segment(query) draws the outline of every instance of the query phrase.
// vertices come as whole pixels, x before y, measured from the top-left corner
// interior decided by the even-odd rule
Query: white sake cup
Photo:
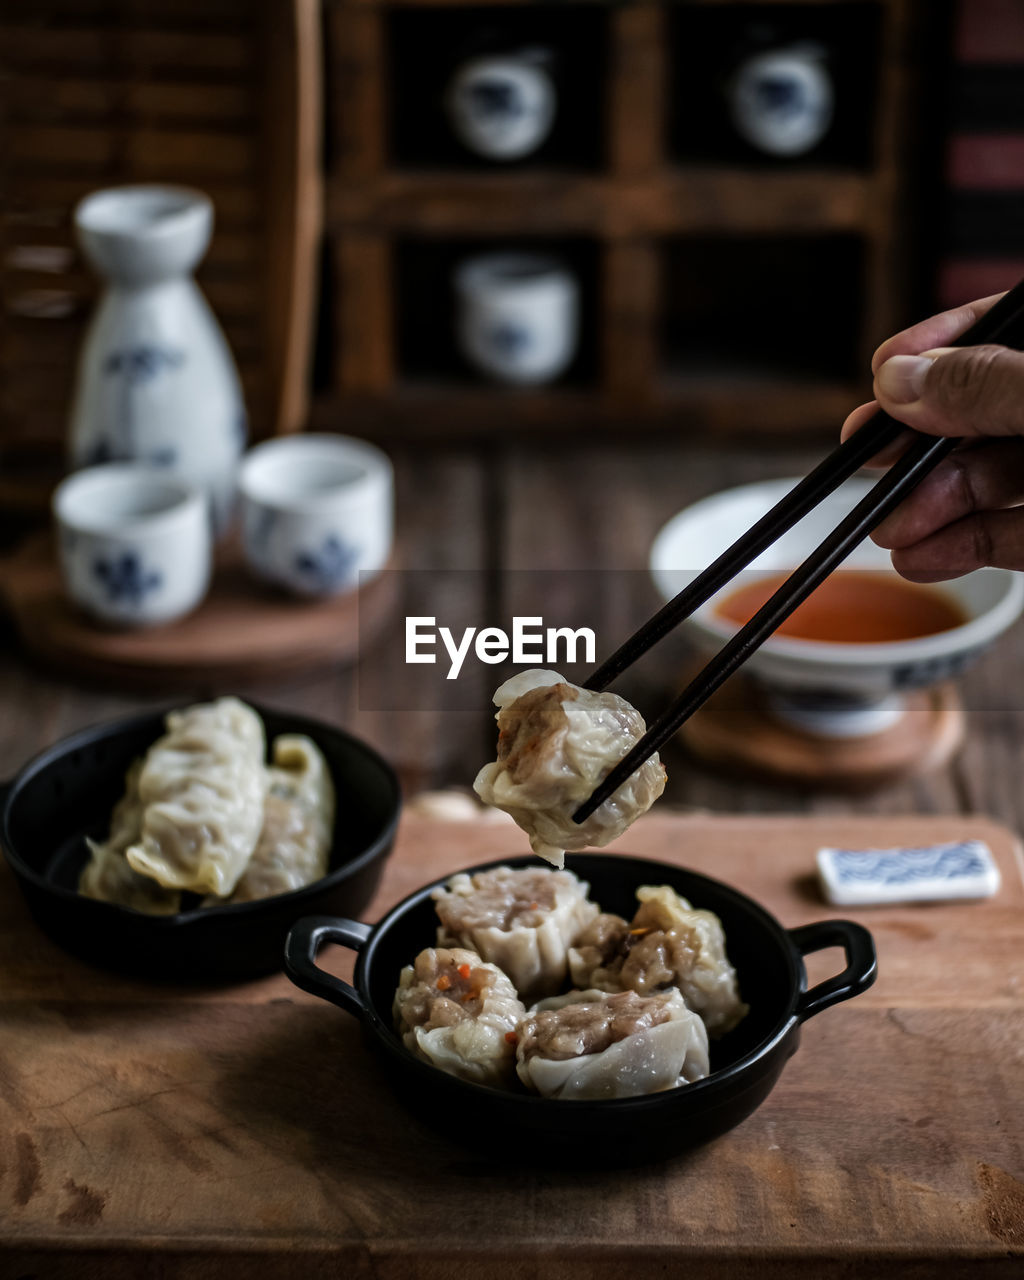
[[[207,501],[201,489],[166,471],[140,464],[116,463],[87,468],[64,479],[54,492],[53,509],[58,528],[59,561],[65,587],[70,599],[98,621],[121,629],[166,623],[187,614],[201,602],[209,586],[212,557],[211,525]]]
[[[494,161],[513,161],[529,155],[542,144],[550,132],[556,114],[557,98],[554,82],[545,67],[546,50],[527,50],[520,52],[471,58],[457,69],[448,87],[445,104],[454,132],[466,148],[478,155]]]
[[[483,255],[464,262],[457,270],[455,284],[457,299],[457,335],[462,354],[484,374],[504,382],[524,385],[544,383],[557,377],[569,366],[577,349],[579,321],[578,286],[574,275],[556,258],[540,253],[518,252]]]
[[[345,436],[326,434],[302,434],[267,441],[251,449],[242,462],[239,481],[243,553],[247,566],[258,577],[302,597],[327,597],[352,590],[388,564],[393,538],[393,470],[387,455],[369,443]]]
[[[733,122],[738,133],[750,144],[766,154],[780,158],[794,158],[812,150],[824,137],[833,121],[834,93],[831,79],[825,66],[823,51],[816,46],[797,45],[759,53],[749,58],[736,70],[730,89],[730,103]]]

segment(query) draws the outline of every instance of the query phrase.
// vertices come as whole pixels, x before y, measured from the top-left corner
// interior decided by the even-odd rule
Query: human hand
[[[842,427],[843,440],[864,424],[880,406],[895,419],[925,434],[963,438],[964,443],[941,462],[872,534],[873,541],[891,550],[894,567],[911,581],[930,582],[956,577],[986,565],[1024,570],[1024,386],[1024,354],[995,344],[952,349],[946,345],[976,322],[1002,295],[995,295],[927,319],[890,338],[877,349],[872,361],[876,400],[853,410]],[[886,466],[907,446],[903,440],[873,460]]]

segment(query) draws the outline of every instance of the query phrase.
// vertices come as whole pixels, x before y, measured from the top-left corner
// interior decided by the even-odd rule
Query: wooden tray
[[[868,992],[809,1021],[774,1093],[746,1122],[705,1148],[659,1165],[625,1172],[538,1173],[507,1163],[517,1135],[497,1131],[489,1160],[449,1144],[410,1119],[384,1084],[354,1019],[299,991],[282,976],[218,991],[157,987],[99,973],[66,956],[36,930],[5,869],[0,869],[0,1154],[0,1274],[132,1280],[149,1266],[167,1280],[334,1276],[444,1280],[455,1275],[564,1280],[615,1280],[639,1272],[699,1280],[1019,1277],[1024,1263],[1024,1072],[1020,1048],[1024,1040],[1024,886],[1017,840],[985,819],[959,817],[789,818],[650,815],[618,843],[627,851],[691,866],[742,888],[790,927],[842,913],[870,927],[879,952],[879,980]],[[1000,894],[987,902],[835,912],[820,900],[812,876],[815,849],[826,842],[871,847],[968,837],[987,839],[1004,876]],[[367,920],[428,879],[487,858],[524,851],[523,834],[505,822],[434,822],[408,813]],[[839,970],[841,956],[832,950],[811,958],[811,982]],[[351,954],[332,950],[323,959],[335,972],[350,972]]]
[[[26,651],[44,662],[81,675],[132,684],[192,684],[204,680],[256,680],[279,677],[298,670],[354,660],[361,642],[378,634],[390,618],[395,602],[395,575],[387,571],[360,591],[328,600],[307,603],[260,586],[244,571],[234,550],[224,552],[208,597],[194,613],[167,626],[131,631],[112,631],[97,626],[67,601],[49,533],[27,540],[13,556],[0,563],[0,597],[8,608]]]

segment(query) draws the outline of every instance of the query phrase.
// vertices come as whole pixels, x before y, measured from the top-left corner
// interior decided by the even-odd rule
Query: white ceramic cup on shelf
[[[68,597],[97,621],[120,629],[168,623],[192,611],[203,599],[209,586],[212,558],[211,524],[207,498],[200,488],[164,470],[139,464],[104,464],[80,471],[64,479],[54,493],[53,509],[57,525],[59,563]]]
[[[734,128],[749,144],[765,154],[782,159],[791,159],[806,154],[821,142],[831,126],[834,112],[834,89],[825,61],[824,49],[812,44],[799,44],[755,54],[742,63],[734,74],[729,89],[729,101]]]
[[[535,252],[510,252],[481,255],[463,262],[456,272],[457,338],[462,354],[485,375],[507,383],[527,385],[549,382],[564,372],[575,355],[578,342],[579,316],[578,286],[574,275],[557,257]]]
[[[346,436],[326,434],[302,434],[270,440],[252,448],[242,461],[239,481],[243,554],[247,566],[258,578],[302,597],[328,597],[351,591],[386,566],[392,549],[394,516],[393,469],[385,453],[366,442]]]
[[[553,125],[557,109],[557,96],[554,83],[546,67],[551,55],[544,49],[524,49],[520,51],[472,58],[457,68],[448,87],[444,103],[454,132],[467,149],[484,158],[500,162],[521,159],[531,154],[545,141]]]

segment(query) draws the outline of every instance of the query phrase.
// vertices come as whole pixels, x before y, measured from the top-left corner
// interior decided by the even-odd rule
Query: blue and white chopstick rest
[[[827,900],[836,905],[864,905],[982,898],[994,895],[1000,886],[1000,874],[989,847],[979,839],[925,846],[882,849],[821,848],[816,855],[821,888]]]

